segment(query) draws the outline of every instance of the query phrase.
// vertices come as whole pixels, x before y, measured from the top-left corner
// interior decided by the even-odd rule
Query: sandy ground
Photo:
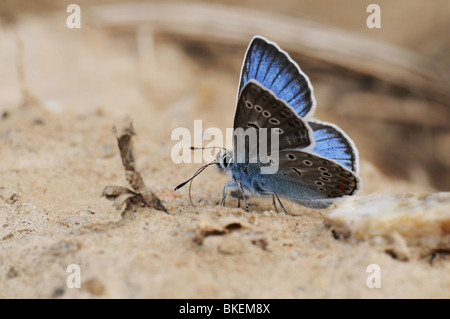
[[[170,139],[172,130],[177,127],[193,128],[193,119],[202,119],[205,127],[230,127],[232,122],[241,56],[229,58],[232,68],[206,69],[169,40],[156,46],[157,67],[156,80],[142,84],[133,41],[109,37],[99,30],[86,28],[76,31],[56,26],[65,22],[65,15],[49,14],[44,16],[26,15],[14,27],[24,44],[24,63],[28,88],[38,101],[24,100],[17,77],[17,46],[12,33],[6,29],[0,30],[0,58],[2,62],[0,140],[0,298],[341,298],[450,298],[449,258],[447,254],[422,255],[402,262],[386,253],[383,245],[335,237],[323,217],[331,210],[312,210],[287,202],[285,207],[296,216],[277,215],[272,209],[270,200],[251,199],[250,214],[236,207],[236,200],[230,199],[226,208],[218,207],[222,188],[227,178],[211,167],[194,181],[192,195],[195,206],[190,205],[187,188],[173,193],[173,187],[191,176],[200,164],[173,164],[170,154],[175,142]],[[123,129],[131,120],[137,133],[134,140],[138,167],[148,185],[161,199],[170,214],[142,207],[123,215],[114,208],[112,202],[100,196],[106,185],[127,186],[112,127]],[[362,158],[361,173],[365,187],[363,194],[414,191],[431,192],[431,187],[387,179],[368,161]],[[378,264],[381,270],[381,288],[369,288],[366,283],[369,274],[367,266]],[[81,288],[67,287],[68,265],[77,264],[81,271]],[[315,96],[320,101],[320,88]]]

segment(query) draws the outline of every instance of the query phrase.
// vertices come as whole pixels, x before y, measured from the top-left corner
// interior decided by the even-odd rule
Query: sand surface
[[[66,13],[50,13],[22,15],[13,28],[24,44],[23,59],[28,96],[23,94],[17,74],[18,44],[10,28],[0,29],[0,57],[2,72],[0,83],[0,243],[0,298],[346,298],[450,298],[450,264],[447,252],[417,254],[405,262],[386,252],[386,247],[373,241],[359,241],[352,238],[337,238],[324,218],[337,205],[325,210],[313,210],[285,201],[285,206],[294,216],[274,213],[270,200],[251,198],[250,214],[236,207],[237,201],[230,198],[225,208],[218,206],[227,177],[210,167],[193,182],[192,195],[195,207],[190,204],[187,187],[174,193],[174,187],[191,176],[202,164],[175,164],[171,158],[172,147],[171,132],[178,127],[193,128],[194,119],[203,119],[203,127],[231,128],[240,65],[244,50],[227,58],[216,68],[204,66],[219,62],[217,57],[195,58],[171,41],[161,41],[156,47],[157,68],[149,81],[143,83],[133,38],[112,37],[97,28],[87,26],[76,31],[59,26],[65,23]],[[137,165],[146,183],[162,201],[170,214],[140,206],[124,214],[114,208],[112,202],[100,196],[105,186],[118,184],[128,188],[112,128],[122,129],[132,121],[137,134],[134,139]],[[437,191],[428,185],[386,178],[362,153],[361,172],[365,187],[362,195],[374,193],[430,192]],[[369,288],[367,267],[372,264],[380,265],[381,288]],[[81,272],[81,288],[68,288],[68,265],[78,265]],[[327,86],[317,80],[316,99],[329,101]],[[333,121],[332,115],[318,110],[325,120]],[[349,125],[344,128],[352,135]]]

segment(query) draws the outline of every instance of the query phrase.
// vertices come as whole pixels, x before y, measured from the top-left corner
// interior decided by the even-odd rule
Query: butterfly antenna
[[[203,166],[196,171],[193,176],[186,181],[182,183],[175,187],[174,191],[176,191],[181,188],[185,186],[188,183],[190,183],[189,188],[189,198],[192,205],[195,206],[192,200],[191,195],[191,188],[193,179],[201,173],[209,166],[217,163],[215,160]]]
[[[206,147],[197,147],[191,146],[190,149],[193,150],[201,150],[210,149],[214,149],[218,148],[223,150],[226,151],[227,151],[227,149],[223,147],[218,146]]]

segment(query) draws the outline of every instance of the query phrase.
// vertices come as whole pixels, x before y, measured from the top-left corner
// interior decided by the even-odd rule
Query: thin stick
[[[296,53],[323,63],[334,65],[362,74],[367,75],[408,90],[413,93],[446,105],[450,105],[450,81],[446,67],[406,49],[388,43],[377,41],[333,27],[297,18],[251,9],[214,4],[201,4],[131,3],[119,5],[105,5],[91,8],[92,22],[105,27],[115,27],[136,29],[143,24],[150,24],[156,33],[177,37],[183,41],[187,41],[216,44],[215,47],[231,46],[246,47],[250,39],[257,33],[275,41],[290,54]]]

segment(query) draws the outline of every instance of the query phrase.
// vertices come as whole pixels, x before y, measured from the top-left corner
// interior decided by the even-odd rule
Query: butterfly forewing
[[[255,151],[261,140],[261,136],[265,138],[268,154],[281,149],[290,149],[295,148],[304,149],[313,146],[313,140],[312,131],[307,122],[298,116],[293,109],[288,106],[285,102],[277,98],[271,91],[264,88],[254,80],[250,80],[243,88],[238,99],[234,123],[234,131],[239,128],[245,130],[254,129],[258,138],[256,143],[252,143],[248,146],[251,150]],[[279,142],[272,144],[272,134],[276,134]],[[267,129],[264,136],[260,134],[262,128]],[[238,154],[236,149],[237,145],[235,140],[234,147],[234,153]],[[258,154],[257,152],[251,154]]]
[[[280,99],[290,105],[297,114],[302,117],[311,116],[314,111],[315,103],[311,85],[308,77],[304,74],[296,63],[290,58],[288,54],[279,48],[276,44],[259,37],[255,37],[250,44],[245,57],[241,73],[241,79],[238,92],[240,92],[248,81],[253,79],[259,82],[264,87],[270,90]]]

